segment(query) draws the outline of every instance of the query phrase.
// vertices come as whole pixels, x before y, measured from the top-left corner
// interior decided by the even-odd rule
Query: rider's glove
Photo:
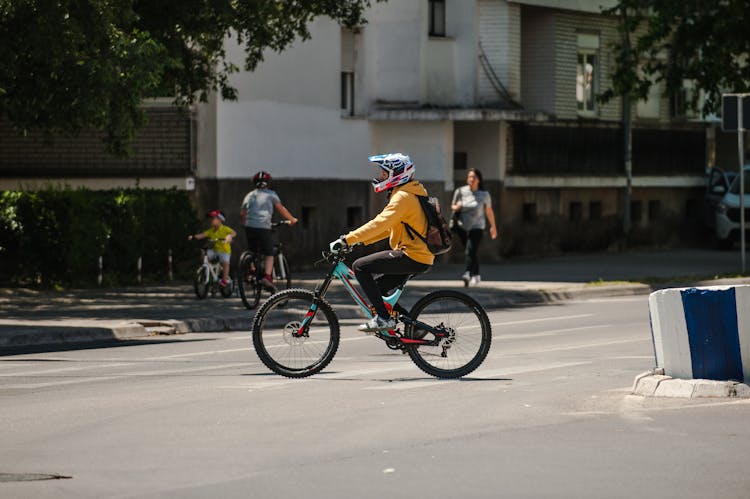
[[[329,247],[331,252],[334,253],[339,253],[339,252],[347,247],[347,245],[346,241],[344,237],[340,237],[340,238],[330,243]]]

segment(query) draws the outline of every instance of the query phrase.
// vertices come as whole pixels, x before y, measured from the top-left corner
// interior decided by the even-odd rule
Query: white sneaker
[[[395,319],[393,318],[384,319],[378,316],[375,316],[366,323],[359,326],[357,330],[364,332],[375,332],[386,331],[390,330],[395,329],[397,323]]]
[[[475,275],[470,278],[469,284],[470,286],[474,286],[478,285],[481,281],[481,279],[480,275]]]
[[[461,279],[463,280],[465,288],[466,287],[468,287],[471,279],[470,272],[466,271],[462,276]]]

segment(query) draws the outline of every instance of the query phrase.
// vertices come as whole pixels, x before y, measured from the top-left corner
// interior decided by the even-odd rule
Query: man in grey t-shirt
[[[284,206],[276,192],[268,188],[272,177],[268,172],[260,171],[253,178],[256,188],[247,194],[243,200],[240,213],[247,237],[248,249],[257,256],[264,255],[265,275],[260,282],[270,290],[274,290],[272,272],[274,261],[274,246],[272,234],[272,217],[275,210],[293,225],[297,223],[297,219]]]

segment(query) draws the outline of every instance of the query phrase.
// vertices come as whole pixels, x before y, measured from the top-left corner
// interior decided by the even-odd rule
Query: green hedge
[[[102,191],[59,189],[49,189],[41,192],[5,191],[0,194],[0,281],[7,284],[73,285],[77,286],[96,285],[99,255],[103,256],[105,284],[130,284],[136,282],[137,258],[142,257],[143,280],[163,280],[167,274],[168,251],[172,251],[175,273],[185,273],[198,259],[195,245],[187,241],[186,236],[198,230],[199,220],[187,193],[183,191],[134,189]]]

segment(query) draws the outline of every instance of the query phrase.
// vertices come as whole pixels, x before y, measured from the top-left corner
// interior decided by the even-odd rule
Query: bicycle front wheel
[[[196,296],[200,299],[206,299],[209,289],[210,280],[209,279],[209,272],[207,267],[203,264],[196,272],[194,279],[194,289]]]
[[[455,291],[444,290],[431,293],[419,300],[410,311],[410,317],[433,328],[448,332],[447,336],[437,345],[408,345],[406,350],[413,362],[426,373],[439,378],[457,378],[467,375],[480,366],[489,352],[492,336],[489,318],[479,303],[468,295]],[[432,335],[416,327],[405,330],[406,338],[419,339],[431,339]]]
[[[305,377],[318,373],[330,363],[338,349],[339,341],[339,327],[338,320],[331,306],[324,299],[316,300],[313,292],[300,289],[289,289],[274,294],[263,304],[254,317],[252,328],[253,343],[258,357],[272,371],[283,376],[296,378]],[[317,308],[314,319],[307,325],[304,335],[300,336],[296,334],[303,326],[311,311]]]
[[[236,279],[236,283],[238,287],[238,291],[242,302],[245,307],[250,310],[255,309],[258,305],[261,295],[261,288],[257,281],[256,272],[252,271],[253,256],[245,251],[240,257]]]

